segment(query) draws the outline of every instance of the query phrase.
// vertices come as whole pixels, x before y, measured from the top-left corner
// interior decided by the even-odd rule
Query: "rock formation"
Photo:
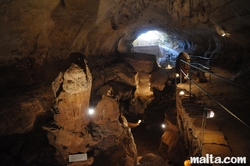
[[[97,105],[95,109],[95,113],[93,115],[91,119],[91,132],[95,144],[93,148],[94,152],[94,156],[96,156],[96,160],[94,161],[94,165],[125,165],[123,166],[130,165],[135,165],[136,162],[137,152],[135,143],[126,119],[125,117],[121,116],[118,103],[116,99],[112,98],[112,96],[107,96],[103,95],[102,98]]]
[[[129,126],[127,125],[126,117],[129,123],[136,123],[139,115],[149,121],[168,106],[173,91],[173,71],[159,70],[154,56],[147,54],[137,54],[131,53],[133,41],[140,35],[150,30],[157,30],[169,36],[164,42],[171,52],[179,53],[186,52],[190,55],[211,58],[213,65],[232,71],[229,78],[250,87],[250,55],[250,35],[249,31],[250,23],[250,0],[148,0],[97,0],[93,1],[81,0],[45,0],[41,1],[31,0],[1,0],[0,5],[0,97],[0,133],[2,142],[0,157],[8,155],[7,165],[18,165],[20,160],[22,165],[36,165],[38,161],[43,166],[53,161],[41,161],[52,154],[54,146],[62,163],[68,163],[68,154],[87,153],[91,158],[85,163],[99,165],[108,164],[134,163],[136,150]],[[53,125],[44,127],[48,130],[48,137],[53,148],[49,147],[49,153],[40,146],[38,153],[34,147],[30,152],[25,147],[32,147],[34,141],[26,141],[30,134],[37,131],[45,137],[44,131],[40,131],[42,126],[50,120],[54,120]],[[71,67],[67,64],[72,61],[66,57],[74,52],[84,54],[89,66],[87,67],[83,59],[78,64],[74,61]],[[90,104],[95,107],[98,103],[95,116],[90,117],[87,113]],[[165,67],[169,57],[159,56],[158,63]],[[174,132],[170,139],[164,139],[164,145],[169,144],[169,140],[177,138]],[[247,101],[235,110],[242,110],[242,106],[249,107]],[[206,82],[204,73],[201,73],[202,78],[201,82]],[[106,94],[112,87],[114,95]],[[20,143],[13,139],[17,136],[21,139]],[[125,115],[133,116],[131,122]],[[4,145],[10,137],[15,143],[11,141]],[[54,80],[53,91],[51,91],[51,84]],[[43,143],[48,147],[47,138]],[[106,161],[107,156],[113,156]],[[170,136],[170,132],[163,136]],[[40,124],[42,116],[44,121]],[[110,108],[109,112],[103,111]],[[80,60],[77,56],[75,60]]]
[[[61,72],[52,84],[53,91],[56,98],[56,102],[53,110],[54,118],[54,122],[48,126],[44,126],[44,129],[48,131],[48,135],[49,143],[56,148],[58,158],[61,164],[76,165],[89,165],[94,164],[94,165],[111,163],[111,165],[134,165],[136,160],[137,154],[136,147],[129,127],[125,117],[121,116],[119,108],[118,98],[114,93],[112,87],[107,92],[98,103],[93,114],[88,114],[90,97],[92,84],[92,76],[85,59],[81,66],[74,63],[64,72]],[[87,161],[69,163],[68,161],[69,155],[80,154],[84,154],[85,152],[88,156]],[[82,58],[74,59],[80,64]]]
[[[89,150],[89,145],[91,141],[91,137],[88,131],[87,126],[89,122],[88,112],[89,106],[90,93],[92,84],[92,77],[88,67],[85,60],[85,66],[79,66],[73,63],[65,72],[61,72],[54,82],[52,84],[53,91],[56,98],[56,105],[54,109],[54,118],[55,122],[53,127],[44,127],[48,132],[48,138],[51,145],[55,146],[57,150],[57,154],[61,163],[65,163],[67,160],[70,154],[85,153]],[[93,162],[87,161],[89,166]],[[91,158],[87,159],[91,161]]]

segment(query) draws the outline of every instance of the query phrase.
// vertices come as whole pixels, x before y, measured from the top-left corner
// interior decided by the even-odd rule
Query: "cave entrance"
[[[178,41],[171,39],[173,38],[164,32],[156,30],[150,30],[148,31],[143,33],[139,33],[138,37],[132,42],[133,48],[132,46],[131,52],[143,53],[152,54],[156,56],[157,64],[158,62],[159,67],[166,68],[172,68],[172,66],[175,66],[175,62],[177,55],[178,57],[178,52],[173,49],[174,48],[178,47]]]

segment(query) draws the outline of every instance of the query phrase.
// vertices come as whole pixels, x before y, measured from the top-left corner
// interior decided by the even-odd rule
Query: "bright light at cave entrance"
[[[91,115],[94,114],[94,109],[91,108],[90,107],[88,112],[90,116]]]
[[[141,34],[138,38],[138,39],[145,40],[157,40],[159,38],[159,34],[161,34],[157,31],[148,31],[147,33]]]

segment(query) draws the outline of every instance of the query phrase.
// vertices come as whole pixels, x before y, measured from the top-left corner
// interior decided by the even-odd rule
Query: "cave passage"
[[[250,85],[250,0],[244,0],[184,0],[91,0],[47,0],[39,1],[1,0],[0,5],[0,145],[0,165],[7,166],[33,165],[70,166],[74,165],[99,166],[126,166],[145,165],[172,166],[181,165],[189,156],[203,156],[207,153],[224,156],[245,156],[250,164],[250,134],[249,129],[219,107],[205,94],[187,80],[179,79],[184,76],[178,73],[182,67],[191,79],[205,89],[235,114],[246,122],[250,122],[250,96],[248,90],[240,90],[207,74],[178,65],[181,53],[186,54],[185,59],[202,57],[207,60],[203,66],[210,66],[211,71],[249,89]],[[207,120],[204,126],[204,110],[214,110],[215,116]],[[88,156],[85,161],[70,162],[69,157],[80,155]],[[89,107],[94,109],[89,114]]]
[[[155,55],[156,57],[157,63],[159,67],[166,68],[171,68],[175,66],[176,57],[177,57],[179,53],[175,50],[180,49],[179,51],[183,50],[179,48],[184,47],[180,45],[187,45],[180,40],[176,39],[175,39],[170,36],[168,36],[166,32],[162,31],[154,30],[150,30],[146,32],[139,35],[132,43],[131,53],[132,52],[143,53]]]

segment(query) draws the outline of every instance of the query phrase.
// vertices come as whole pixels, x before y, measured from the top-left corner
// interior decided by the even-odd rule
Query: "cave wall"
[[[249,27],[250,23],[249,10],[249,0],[234,1],[230,0],[189,0],[185,1],[179,0],[146,0],[142,1],[104,0],[89,1],[85,0],[56,0],[52,1],[46,0],[41,1],[37,0],[1,0],[0,6],[0,94],[5,97],[0,99],[1,103],[1,136],[27,132],[33,129],[39,115],[48,113],[55,100],[50,85],[61,71],[65,71],[72,61],[68,56],[73,52],[81,52],[88,61],[93,80],[92,94],[102,95],[105,88],[110,88],[113,84],[117,84],[118,96],[123,100],[130,100],[134,92],[136,70],[129,64],[120,62],[121,57],[131,50],[132,43],[140,34],[149,30],[158,30],[166,32],[174,42],[179,41],[178,45],[172,49],[177,52],[184,50],[190,54],[201,55],[213,58],[213,63],[219,66],[236,70],[248,76],[238,77],[250,86],[249,69],[250,64],[249,51]],[[151,74],[152,88],[162,89],[168,78],[157,79],[162,75],[156,72]],[[113,136],[96,145],[97,149],[107,142],[117,141],[116,147],[123,148],[123,139],[118,140]],[[125,129],[119,133],[123,138],[130,137],[128,126],[121,123],[119,127]],[[107,151],[102,155],[107,156],[111,154]],[[134,162],[134,151],[130,154]],[[17,123],[12,125],[13,117]],[[92,102],[97,104],[99,100]],[[220,36],[225,33],[224,37]]]
[[[194,43],[197,50],[188,50],[194,53],[205,54],[203,53],[215,51],[218,53],[225,48],[227,44],[236,45],[241,47],[247,50],[249,43],[249,34],[248,29],[250,22],[248,15],[249,11],[248,7],[249,1],[245,0],[239,1],[232,1],[228,0],[220,1],[199,1],[179,1],[165,0],[157,1],[153,0],[139,1],[116,1],[112,0],[106,1],[82,1],[78,0],[74,1],[65,0],[47,1],[24,1],[16,0],[8,1],[6,0],[1,2],[1,45],[1,65],[15,62],[26,57],[34,57],[42,59],[48,59],[61,58],[67,56],[70,52],[75,51],[81,52],[87,56],[105,56],[114,55],[117,51],[122,52],[126,52],[130,50],[131,42],[142,32],[152,29],[159,29],[167,32],[170,36],[188,41],[190,44]],[[229,34],[224,38],[220,37],[223,32]]]

